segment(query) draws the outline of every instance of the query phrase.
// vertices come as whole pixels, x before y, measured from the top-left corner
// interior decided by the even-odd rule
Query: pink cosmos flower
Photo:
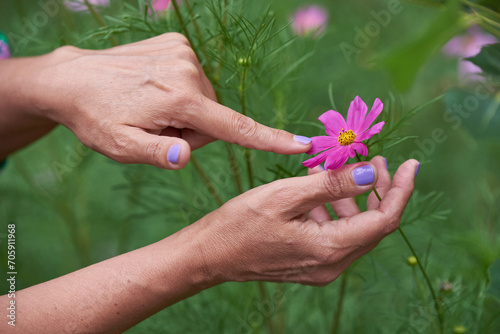
[[[361,142],[368,139],[380,132],[385,123],[383,121],[371,126],[371,125],[381,112],[383,108],[383,104],[380,99],[376,99],[370,111],[367,116],[367,106],[358,95],[350,104],[347,116],[347,123],[341,114],[332,110],[326,112],[318,118],[325,126],[325,130],[328,136],[320,136],[312,138],[312,148],[306,153],[311,154],[321,153],[314,157],[303,162],[304,167],[313,168],[325,161],[325,169],[336,169],[345,164],[349,157],[355,157],[357,153],[367,157],[369,149]]]
[[[312,34],[316,37],[324,31],[326,27],[328,19],[328,13],[326,9],[322,7],[318,6],[311,6],[298,9],[293,16],[293,20],[292,27],[296,33],[300,36],[308,36]]]
[[[80,12],[87,11],[88,9],[86,5],[84,0],[65,0],[64,3],[67,8],[72,11],[76,12]],[[94,6],[104,7],[108,7],[110,4],[110,0],[88,0],[89,3]]]
[[[10,54],[9,45],[5,42],[2,40],[0,40],[0,60],[10,58]]]
[[[165,11],[169,9],[170,9],[171,4],[171,0],[152,0],[151,3],[154,11],[158,12]]]
[[[443,51],[447,56],[460,57],[458,71],[459,69],[459,75],[461,79],[466,79],[470,81],[476,81],[481,78],[478,74],[482,72],[480,68],[471,62],[462,59],[476,56],[480,52],[482,47],[489,44],[497,43],[498,41],[495,37],[481,30],[480,26],[473,26],[464,34],[453,38],[444,46]]]

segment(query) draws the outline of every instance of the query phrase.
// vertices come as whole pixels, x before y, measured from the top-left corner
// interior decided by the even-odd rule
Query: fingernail
[[[177,144],[173,145],[172,145],[169,150],[167,156],[169,162],[175,164],[177,164],[179,158],[181,145]]]
[[[385,164],[386,166],[387,171],[388,169],[388,163],[386,158],[384,157]]]
[[[369,165],[364,165],[353,170],[353,172],[352,172],[354,180],[357,185],[366,185],[372,183],[374,180],[374,172],[373,168]]]
[[[418,163],[415,173],[415,179],[419,171],[420,163]]]
[[[298,143],[306,145],[309,145],[311,143],[312,139],[308,137],[296,135],[294,136],[294,140]]]
[[[319,168],[323,171],[325,171],[325,169],[322,165],[318,165]]]

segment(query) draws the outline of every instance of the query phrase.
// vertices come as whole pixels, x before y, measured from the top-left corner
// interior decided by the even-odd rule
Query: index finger
[[[306,137],[294,135],[286,131],[268,127],[257,122],[250,118],[207,98],[203,98],[196,117],[191,117],[187,120],[194,129],[216,138],[248,148],[264,151],[274,152],[280,154],[297,154],[307,152],[311,147],[311,139]]]

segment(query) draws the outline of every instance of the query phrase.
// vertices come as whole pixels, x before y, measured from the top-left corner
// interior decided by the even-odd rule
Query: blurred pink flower
[[[292,18],[293,20],[292,27],[296,33],[300,36],[308,36],[312,35],[316,37],[325,30],[327,24],[328,18],[328,12],[325,8],[318,6],[314,6],[305,7],[298,9],[295,13]]]
[[[303,162],[304,167],[313,168],[326,160],[325,165],[325,169],[337,169],[346,163],[349,157],[355,157],[357,153],[367,157],[369,149],[361,142],[370,138],[381,131],[386,122],[380,122],[372,126],[371,125],[381,112],[383,108],[383,104],[380,99],[376,99],[370,111],[367,116],[367,106],[358,95],[350,104],[347,116],[347,123],[341,114],[332,110],[326,112],[318,118],[325,126],[325,130],[328,136],[318,136],[312,138],[312,148],[306,153],[311,154],[321,153],[314,157]]]
[[[64,3],[67,8],[72,11],[78,12],[87,11],[88,9],[86,5],[84,0],[65,0]],[[89,3],[94,6],[101,7],[108,7],[110,3],[110,0],[88,0]]]
[[[170,9],[171,1],[172,0],[152,0],[151,3],[153,8],[155,12],[165,11],[169,9]]]
[[[0,40],[0,60],[10,58],[11,55],[10,54],[9,45],[5,42],[2,40]]]
[[[482,77],[476,74],[481,73],[481,69],[471,62],[463,59],[476,56],[480,52],[482,47],[489,44],[497,43],[498,41],[495,37],[485,32],[478,26],[470,27],[465,34],[453,38],[444,46],[443,51],[446,55],[460,58],[458,68],[460,78],[475,81]]]

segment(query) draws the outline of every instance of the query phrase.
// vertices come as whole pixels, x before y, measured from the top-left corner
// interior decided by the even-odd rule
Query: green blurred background
[[[345,115],[351,100],[358,94],[370,107],[377,96],[385,103],[383,118],[390,124],[437,97],[442,97],[421,110],[396,131],[398,139],[413,136],[399,143],[397,138],[385,146],[374,145],[373,153],[386,155],[392,174],[403,159],[416,158],[422,162],[416,184],[416,192],[403,219],[403,227],[423,261],[435,289],[445,306],[446,333],[458,332],[461,325],[470,333],[500,333],[500,241],[498,236],[500,193],[500,129],[498,76],[491,77],[492,94],[465,117],[450,111],[456,103],[462,103],[484,83],[460,81],[457,72],[458,59],[445,56],[440,50],[447,41],[470,26],[475,12],[460,5],[435,1],[401,1],[400,10],[355,56],[347,60],[341,48],[343,42],[354,46],[357,32],[375,19],[371,11],[387,10],[395,1],[318,1],[329,13],[328,27],[322,36],[297,38],[279,52],[266,57],[266,51],[256,55],[252,83],[247,94],[249,115],[265,124],[308,136],[323,135],[317,116],[333,107]],[[194,152],[195,159],[213,184],[208,188],[191,162],[183,171],[165,171],[149,166],[119,164],[85,148],[69,130],[59,127],[46,137],[9,157],[7,167],[0,175],[0,248],[5,249],[7,224],[15,223],[17,227],[18,289],[50,280],[88,265],[155,242],[177,231],[218,207],[210,189],[215,188],[225,202],[239,193],[230,173],[226,144],[218,142]],[[288,284],[266,284],[270,293],[279,292],[285,297],[276,302],[262,301],[255,283],[228,283],[206,291],[161,312],[133,328],[128,333],[268,333],[270,321],[276,333],[329,333],[334,331],[335,314],[339,314],[338,333],[435,333],[434,314],[420,272],[405,263],[410,253],[399,234],[387,238],[373,251],[350,267],[346,275],[322,289]],[[109,27],[100,29],[91,15],[61,9],[45,23],[27,35],[26,23],[42,10],[40,3],[27,0],[2,0],[0,7],[0,32],[30,37],[22,45],[12,40],[14,56],[40,55],[66,44],[87,48],[104,48],[112,46],[102,33],[122,27],[116,39],[123,44],[154,36],[152,32],[140,32],[132,26],[128,31],[113,19],[128,23],[134,14],[141,19],[140,2],[112,0],[111,7],[99,10]],[[256,185],[292,175],[303,175],[307,172],[300,164],[307,156],[283,157],[263,152],[250,152],[254,162]],[[269,6],[276,20],[276,30],[287,24],[296,9],[311,2],[274,0],[268,1],[229,1],[229,12],[243,15],[253,22],[259,22]],[[230,66],[223,66],[221,77],[214,84],[225,104],[240,112],[237,84],[230,78],[235,70]],[[217,27],[205,5],[214,1],[192,1],[204,34],[215,33]],[[157,32],[181,31],[176,18],[171,11],[153,22]],[[279,46],[294,36],[288,26],[272,42]],[[237,162],[244,169],[243,149],[232,146]],[[494,21],[497,4],[493,1],[485,15]],[[338,308],[342,282],[346,290],[340,314]],[[440,290],[443,281],[454,285],[451,291]],[[6,270],[6,250],[1,250],[0,257]],[[219,61],[203,58],[204,66]],[[8,291],[4,280],[0,280],[1,291]],[[276,70],[266,73],[266,66],[275,66]],[[492,115],[485,124],[485,114]],[[245,178],[242,187],[250,186]],[[226,62],[235,56],[227,54]]]

